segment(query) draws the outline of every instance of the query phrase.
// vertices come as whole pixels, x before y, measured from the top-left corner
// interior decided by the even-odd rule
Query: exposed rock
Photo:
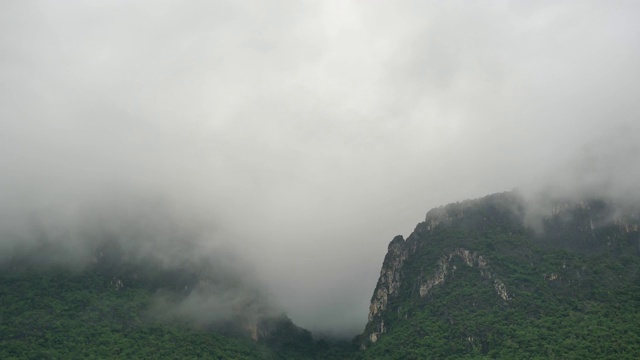
[[[450,226],[464,218],[467,211],[477,204],[479,200],[470,200],[433,209],[427,213],[424,223],[419,224],[414,233],[405,241],[402,236],[396,236],[389,245],[381,271],[377,286],[372,297],[368,317],[367,329],[365,333],[366,338],[369,342],[373,343],[379,340],[381,335],[388,330],[381,314],[388,310],[393,298],[397,296],[403,281],[409,280],[403,278],[403,266],[410,254],[415,254],[418,248],[422,248],[425,244],[420,238],[428,237],[437,227]],[[434,286],[442,284],[454,269],[451,260],[456,257],[460,258],[467,266],[478,269],[483,279],[494,279],[493,274],[487,269],[487,260],[475,252],[462,248],[457,248],[436,261],[436,270],[428,277],[420,279],[410,279],[410,281],[417,282],[415,286],[421,298],[426,296]],[[499,280],[493,283],[497,293],[503,299],[509,299],[506,286]],[[402,317],[400,309],[393,309]],[[426,231],[428,233],[420,235]],[[405,312],[404,317],[408,316]]]
[[[389,245],[388,251],[380,275],[377,286],[371,301],[368,319],[370,325],[367,337],[371,343],[377,342],[382,334],[388,331],[380,314],[387,309],[391,297],[396,296],[402,283],[402,267],[409,255],[407,243],[401,236],[397,236]],[[477,268],[484,279],[494,279],[493,284],[497,294],[505,301],[510,300],[506,285],[489,271],[486,258],[472,251],[462,248],[457,248],[438,260],[434,273],[425,280],[420,283],[419,288],[420,297],[425,297],[433,287],[444,283],[449,274],[457,269],[451,263],[454,258],[460,258],[468,267]]]
[[[434,231],[435,227],[443,223],[449,223],[452,219],[448,212],[447,212],[445,207],[439,207],[431,210],[427,213],[425,218],[425,222],[427,226],[427,230]]]
[[[438,261],[437,267],[433,275],[427,279],[427,281],[420,285],[419,293],[422,298],[427,295],[430,289],[437,285],[444,283],[445,278],[448,273],[449,265],[447,259],[443,258]]]
[[[387,254],[385,258],[376,289],[372,298],[370,308],[368,319],[370,321],[381,311],[387,308],[389,297],[397,293],[401,284],[401,274],[400,270],[408,255],[406,247],[406,242],[402,236],[396,236],[389,245]]]
[[[369,340],[373,343],[374,343],[379,339],[380,335],[386,332],[386,329],[384,325],[384,320],[381,320],[381,321],[378,325],[375,331],[372,332],[369,336]]]
[[[396,296],[401,286],[401,269],[409,254],[407,243],[402,236],[398,235],[392,240],[388,247],[388,251],[383,264],[377,286],[371,300],[368,318],[369,323],[374,323],[373,330],[369,333],[368,338],[371,342],[375,342],[379,339],[380,335],[386,331],[383,319],[375,319],[379,314],[387,308],[390,297]]]
[[[558,274],[554,273],[549,273],[551,274],[544,274],[544,279],[549,281],[553,281],[559,279],[559,278]],[[565,268],[567,266],[563,264],[563,268]]]
[[[510,298],[507,292],[505,284],[500,280],[495,278],[494,283],[494,287],[496,291],[502,299],[506,301],[511,299]]]
[[[444,283],[448,274],[453,270],[455,270],[455,265],[450,265],[452,258],[460,257],[467,266],[478,268],[482,277],[486,279],[490,279],[494,277],[492,273],[487,268],[487,262],[484,257],[468,250],[461,248],[459,248],[444,256],[438,260],[436,268],[433,274],[420,284],[419,293],[421,297],[426,296],[433,287]],[[509,298],[506,288],[503,282],[498,279],[494,279],[494,285],[498,294],[504,300],[508,300]]]
[[[117,291],[123,288],[124,286],[124,284],[121,279],[114,277],[110,282],[110,284],[114,286],[115,290]]]
[[[517,310],[527,300],[521,294],[541,286],[540,282],[530,281],[527,273],[541,275],[553,291],[565,292],[572,283],[586,281],[585,269],[561,259],[545,258],[539,255],[560,250],[589,255],[603,252],[615,254],[619,252],[640,251],[640,211],[634,208],[620,209],[604,200],[590,199],[581,201],[552,199],[544,200],[538,209],[529,209],[525,199],[517,193],[500,193],[477,199],[455,203],[433,209],[427,213],[425,219],[406,240],[399,236],[390,243],[371,302],[367,326],[359,341],[363,349],[396,331],[406,332],[403,321],[415,325],[429,320],[424,316],[435,316],[434,321],[458,321],[459,305],[469,306],[473,309],[500,309],[506,307]],[[489,341],[482,330],[476,330],[464,334],[469,346],[486,353]],[[466,296],[478,284],[485,287],[481,297]],[[556,271],[542,274],[539,270],[549,266]],[[419,326],[415,328],[420,337],[428,336]],[[462,302],[448,308],[452,297]],[[433,290],[448,281],[452,283],[435,291]]]

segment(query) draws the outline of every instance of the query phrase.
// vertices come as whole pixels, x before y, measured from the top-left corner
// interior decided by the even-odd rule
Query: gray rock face
[[[368,318],[369,323],[375,322],[375,330],[368,334],[368,337],[371,342],[376,342],[382,333],[386,331],[383,319],[377,319],[379,314],[387,308],[390,297],[395,296],[399,291],[402,279],[401,270],[404,263],[408,256],[407,244],[402,236],[396,236],[391,242],[381,270],[379,280],[371,300]]]
[[[448,274],[456,270],[455,266],[451,264],[452,259],[457,257],[462,259],[468,267],[477,268],[484,279],[491,279],[496,277],[488,269],[487,261],[483,256],[471,251],[462,248],[458,248],[438,260],[436,268],[433,274],[420,284],[419,293],[421,297],[426,296],[433,287],[444,283]],[[494,279],[494,287],[499,296],[504,300],[509,300],[509,296],[506,287],[502,281],[498,279]]]
[[[519,290],[533,285],[518,283],[510,272],[510,265],[505,265],[505,259],[524,261],[531,264],[541,260],[533,255],[535,250],[541,252],[562,250],[585,254],[594,254],[619,248],[640,252],[640,211],[635,208],[625,209],[601,200],[583,200],[579,201],[559,200],[547,201],[540,204],[528,204],[518,193],[506,192],[451,204],[430,210],[424,220],[406,240],[401,236],[396,236],[390,243],[370,305],[367,324],[361,339],[361,347],[365,348],[378,341],[396,327],[398,323],[410,318],[419,312],[438,296],[435,291],[444,284],[465,277],[453,276],[459,270],[479,274],[480,286],[486,286],[494,295],[485,306],[513,307],[519,304]],[[540,273],[544,280],[556,287],[569,286],[563,277],[569,272],[557,270]]]
[[[399,235],[390,243],[375,291],[371,301],[368,318],[370,331],[366,334],[369,341],[374,344],[388,330],[381,315],[385,310],[387,312],[390,299],[398,295],[403,279],[402,268],[406,260],[416,249]],[[501,280],[496,278],[489,269],[488,263],[485,257],[474,252],[463,248],[457,248],[442,257],[437,261],[435,269],[429,274],[423,274],[422,279],[419,283],[419,297],[424,298],[434,287],[444,284],[449,275],[455,271],[456,267],[450,263],[455,258],[460,258],[466,266],[478,269],[483,279],[493,279],[493,286],[498,296],[505,301],[511,300],[506,286]]]

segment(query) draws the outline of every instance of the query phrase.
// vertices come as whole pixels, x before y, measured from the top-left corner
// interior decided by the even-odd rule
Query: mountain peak
[[[576,309],[594,302],[606,307],[608,302],[594,296],[593,289],[613,293],[624,289],[640,273],[639,213],[629,208],[622,210],[609,201],[589,199],[545,201],[544,207],[526,201],[518,192],[505,192],[442,206],[431,210],[407,239],[397,236],[390,242],[370,304],[368,320],[364,333],[358,339],[361,348],[370,356],[398,341],[425,344],[443,339],[444,334],[427,330],[437,328],[446,335],[447,341],[459,345],[456,353],[487,355],[504,347],[504,341],[521,341],[516,335],[504,330],[512,326],[527,326],[536,334],[541,331],[540,316],[555,316],[554,311],[571,311],[581,317],[588,315],[575,313]],[[410,346],[395,352],[403,357],[418,354],[440,357],[437,353],[421,352]],[[614,270],[622,257],[635,275],[618,273]],[[521,316],[532,324],[509,320],[507,316]],[[531,216],[537,217],[541,229],[534,229]],[[579,331],[574,325],[565,324],[567,332]],[[608,282],[615,278],[625,280],[616,284]],[[482,319],[483,325],[472,319]],[[606,271],[600,267],[608,263]]]

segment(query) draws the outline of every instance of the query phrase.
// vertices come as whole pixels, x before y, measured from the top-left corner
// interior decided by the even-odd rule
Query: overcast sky
[[[637,143],[640,101],[640,1],[343,1],[5,1],[0,3],[0,208],[3,228],[14,226],[31,213],[50,214],[68,227],[76,223],[83,206],[118,193],[162,197],[186,214],[197,214],[211,229],[207,241],[232,248],[250,263],[296,323],[312,330],[353,334],[362,331],[387,244],[396,234],[408,235],[429,209],[450,202],[533,185],[556,175],[579,159],[596,160],[597,167],[582,166],[558,177],[567,189],[578,178],[601,179],[594,172],[618,173],[629,168],[633,172],[605,182],[611,187],[627,186],[626,192],[637,188],[640,153]]]

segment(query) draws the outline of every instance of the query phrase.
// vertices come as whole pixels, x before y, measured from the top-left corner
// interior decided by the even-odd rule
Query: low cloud
[[[627,199],[638,193],[637,98],[640,76],[639,5],[632,2],[569,1],[557,2],[424,3],[409,0],[396,2],[314,1],[278,1],[267,6],[257,1],[155,2],[8,1],[0,5],[0,242],[3,255],[44,238],[66,245],[65,252],[81,259],[96,230],[128,224],[150,229],[156,241],[170,250],[180,236],[206,247],[225,249],[256,270],[256,282],[264,285],[296,323],[312,330],[350,336],[362,330],[387,243],[399,232],[407,235],[430,207],[513,188],[536,189],[543,183],[561,192],[605,195]],[[181,226],[167,229],[163,215],[147,209],[166,208]],[[157,250],[140,244],[142,253]]]

